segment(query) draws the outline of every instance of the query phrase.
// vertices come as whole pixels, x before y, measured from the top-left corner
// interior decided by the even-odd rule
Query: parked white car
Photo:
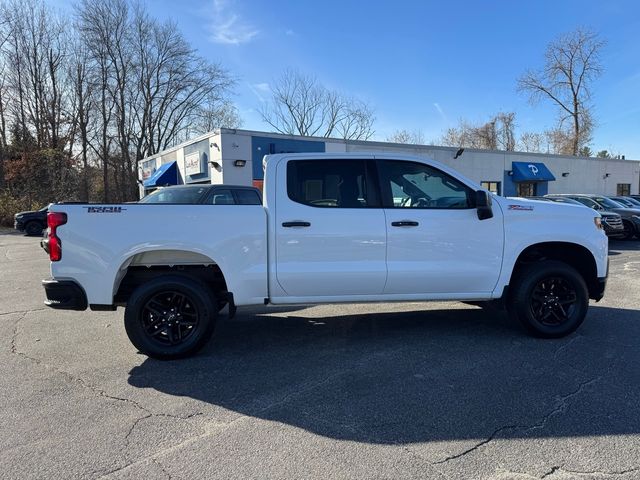
[[[51,278],[44,281],[48,305],[54,308],[102,310],[125,306],[125,328],[133,344],[147,355],[163,359],[187,356],[201,348],[211,337],[219,310],[228,304],[233,315],[236,306],[263,305],[448,300],[475,302],[504,301],[511,316],[518,319],[530,333],[542,337],[560,337],[573,332],[584,320],[590,299],[602,299],[608,268],[607,241],[597,212],[578,206],[497,197],[442,164],[424,158],[383,154],[282,154],[266,156],[264,205],[163,205],[145,204],[103,205],[56,204],[49,209],[47,246],[51,259]]]

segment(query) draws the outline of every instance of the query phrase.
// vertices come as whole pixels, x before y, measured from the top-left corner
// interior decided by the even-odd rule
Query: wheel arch
[[[174,274],[198,279],[218,294],[220,299],[226,299],[228,294],[226,278],[218,262],[206,255],[195,250],[171,249],[149,249],[139,251],[128,256],[120,265],[115,276],[113,288],[113,304],[118,305],[126,305],[129,297],[135,288],[144,283],[163,275]]]
[[[598,296],[601,291],[601,287],[598,279],[596,259],[591,251],[582,245],[570,242],[556,241],[542,242],[530,245],[523,249],[518,256],[515,262],[510,279],[509,284],[511,284],[514,278],[522,267],[534,262],[546,260],[553,260],[562,262],[572,267],[578,271],[583,278],[587,286],[590,298],[599,298]]]

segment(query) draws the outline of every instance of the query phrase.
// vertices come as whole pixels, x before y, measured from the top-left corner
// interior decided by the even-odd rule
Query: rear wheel
[[[160,359],[174,359],[181,358],[194,354],[206,344],[212,335],[217,318],[218,304],[212,292],[202,283],[191,278],[174,275],[170,275],[154,279],[138,287],[129,298],[125,312],[125,328],[128,336],[135,347],[148,356]]]
[[[41,223],[36,221],[29,221],[25,226],[25,231],[26,235],[31,236],[37,236],[42,235],[42,233],[44,229]]]
[[[508,310],[511,317],[517,319],[529,333],[535,336],[545,338],[560,338],[573,332],[581,325],[585,318],[588,307],[588,291],[584,279],[575,269],[564,263],[556,261],[542,261],[525,267],[519,271],[511,286],[508,304]]]

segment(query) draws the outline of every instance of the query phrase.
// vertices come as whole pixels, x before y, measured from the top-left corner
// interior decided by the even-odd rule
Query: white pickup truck
[[[47,248],[51,259],[51,278],[43,281],[49,307],[65,309],[115,310],[117,306],[125,306],[124,323],[129,338],[140,351],[155,358],[177,358],[193,354],[210,339],[219,311],[227,305],[232,316],[237,306],[264,305],[449,300],[479,303],[502,301],[510,315],[519,320],[532,335],[551,338],[569,335],[584,321],[590,299],[600,300],[604,293],[608,267],[608,242],[597,213],[585,207],[495,196],[448,167],[425,158],[385,154],[282,154],[265,156],[264,205],[58,204],[49,207]]]

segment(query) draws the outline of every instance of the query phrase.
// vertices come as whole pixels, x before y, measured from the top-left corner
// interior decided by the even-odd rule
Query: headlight
[[[601,217],[594,217],[594,221],[596,228],[601,230],[603,228],[602,224]]]

